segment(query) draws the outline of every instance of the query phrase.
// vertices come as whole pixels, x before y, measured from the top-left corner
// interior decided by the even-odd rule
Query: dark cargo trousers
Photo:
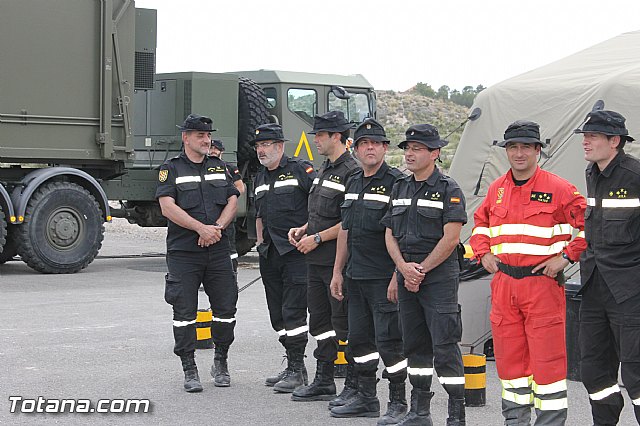
[[[307,267],[304,255],[296,250],[280,255],[274,245],[270,244],[266,258],[260,254],[259,261],[260,270],[264,286],[271,324],[274,330],[278,333],[280,342],[287,350],[299,350],[304,351],[308,340],[307,311]]]
[[[375,376],[381,357],[386,368],[383,374],[390,382],[401,383],[405,381],[407,374],[407,362],[402,353],[402,337],[400,329],[398,313],[398,305],[390,302],[387,298],[388,279],[378,280],[356,280],[345,278],[349,291],[348,315],[349,323],[349,351],[355,363],[355,367],[362,376]]]
[[[580,330],[579,334],[581,357],[581,376],[583,383],[589,394],[593,418],[595,425],[617,425],[624,402],[618,383],[618,369],[621,368],[621,378],[632,400],[636,419],[640,425],[640,293],[618,304],[596,267],[583,293],[580,311]]]
[[[209,300],[213,315],[212,330],[212,336],[215,346],[223,348],[228,348],[234,340],[235,315],[238,296],[238,289],[236,285],[228,249],[228,242],[224,238],[206,251],[199,252],[171,251],[167,253],[167,258],[168,273],[165,278],[165,301],[173,307],[173,330],[175,342],[174,353],[179,356],[194,352],[196,340],[196,320],[198,305],[198,289],[202,283]]]
[[[313,355],[320,362],[333,362],[337,359],[338,345],[338,340],[346,341],[348,332],[347,299],[348,295],[347,286],[343,288],[344,299],[340,302],[330,295],[330,284],[333,274],[333,266],[324,266],[308,264],[308,278],[307,301],[309,313],[309,332],[317,340],[317,347]]]
[[[459,343],[462,333],[460,306],[458,302],[458,277],[435,279],[428,273],[417,293],[409,292],[404,286],[404,278],[398,273],[398,296],[400,308],[400,318],[403,340],[403,352],[408,360],[408,377],[414,387],[425,390],[430,390],[434,367],[440,382],[451,398],[458,399],[464,398],[464,370]]]

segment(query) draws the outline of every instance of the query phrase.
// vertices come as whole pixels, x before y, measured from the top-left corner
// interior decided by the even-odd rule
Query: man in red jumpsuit
[[[502,409],[506,425],[530,425],[532,405],[536,408],[536,425],[565,425],[567,411],[565,320],[564,268],[579,259],[581,253],[586,247],[584,236],[584,223],[585,199],[571,183],[538,167],[537,162],[542,147],[538,124],[530,121],[516,121],[508,127],[499,146],[505,148],[511,169],[492,183],[482,204],[474,214],[475,225],[470,242],[476,258],[480,259],[484,268],[495,275],[491,283],[492,299],[491,321],[497,370],[503,386]],[[571,242],[573,230],[579,232]]]

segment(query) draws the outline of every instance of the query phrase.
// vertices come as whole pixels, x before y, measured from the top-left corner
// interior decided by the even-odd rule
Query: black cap
[[[271,123],[258,126],[255,131],[255,135],[254,140],[250,141],[250,145],[255,146],[255,143],[259,141],[271,140],[280,141],[284,141],[288,140],[284,138],[282,128],[279,124]]]
[[[626,118],[615,111],[603,110],[598,111],[592,111],[587,114],[582,129],[575,129],[573,133],[598,133],[610,136],[621,136],[621,140],[625,140],[630,142],[635,140],[634,138],[628,135],[628,131],[625,126]]]
[[[438,131],[435,126],[428,124],[418,124],[410,127],[406,130],[405,135],[406,140],[401,142],[398,146],[403,149],[407,144],[409,142],[417,142],[422,144],[431,149],[438,149],[447,145],[448,141],[441,139]]]
[[[211,147],[214,147],[221,151],[225,151],[225,148],[222,140],[218,139],[212,139],[211,142]]]
[[[533,121],[519,120],[510,124],[507,128],[504,134],[504,140],[498,143],[497,146],[504,147],[510,142],[518,142],[528,144],[538,144],[543,145],[540,139],[539,125]]]
[[[353,128],[353,123],[348,122],[342,111],[330,111],[321,116],[317,115],[314,118],[313,131],[307,133],[314,134],[324,131],[335,133],[340,133],[346,130]]]
[[[196,114],[189,114],[185,119],[182,125],[175,126],[182,131],[189,131],[212,132],[218,130],[213,128],[213,121],[210,117],[203,116]]]
[[[372,118],[368,118],[360,124],[356,129],[354,135],[354,145],[358,146],[357,145],[358,141],[363,138],[368,138],[380,142],[388,143],[390,142],[386,135],[385,131],[382,125]]]

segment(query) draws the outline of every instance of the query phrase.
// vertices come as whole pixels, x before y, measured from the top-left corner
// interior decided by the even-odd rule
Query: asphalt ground
[[[171,307],[163,301],[163,278],[166,268],[164,257],[136,257],[143,253],[160,253],[164,251],[164,242],[108,233],[99,256],[88,268],[74,275],[44,275],[34,272],[21,262],[12,261],[0,267],[0,416],[0,424],[102,424],[125,425],[150,424],[283,425],[373,425],[377,419],[334,419],[329,416],[326,402],[292,402],[287,394],[277,394],[263,384],[265,377],[281,370],[282,350],[269,323],[263,287],[260,280],[240,293],[237,317],[236,340],[231,349],[229,362],[232,381],[231,388],[214,388],[209,372],[213,350],[198,350],[196,356],[204,391],[198,394],[187,394],[182,388],[183,376],[179,359],[172,352]],[[150,399],[152,409],[147,413],[98,414],[10,413],[10,396],[26,399],[88,399],[95,402],[101,399]],[[467,408],[467,425],[501,425],[500,386],[492,361],[487,363],[487,402],[485,407]],[[591,425],[590,409],[586,392],[580,382],[569,382],[569,425]],[[434,425],[445,424],[447,395],[434,379],[432,409]],[[259,277],[255,255],[242,257],[239,279],[240,288]],[[628,395],[623,391],[626,403],[620,425],[636,425]],[[306,363],[312,377],[315,369],[312,353],[316,342],[309,340]],[[383,413],[386,409],[387,384],[383,379],[378,386]],[[200,308],[208,307],[202,292]],[[114,258],[123,255],[133,255],[129,258]],[[343,379],[338,379],[339,390]]]

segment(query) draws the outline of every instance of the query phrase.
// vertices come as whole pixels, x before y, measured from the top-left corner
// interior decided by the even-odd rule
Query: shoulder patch
[[[159,173],[158,178],[160,182],[164,182],[167,180],[168,176],[168,170],[166,169],[162,170],[160,170]]]

